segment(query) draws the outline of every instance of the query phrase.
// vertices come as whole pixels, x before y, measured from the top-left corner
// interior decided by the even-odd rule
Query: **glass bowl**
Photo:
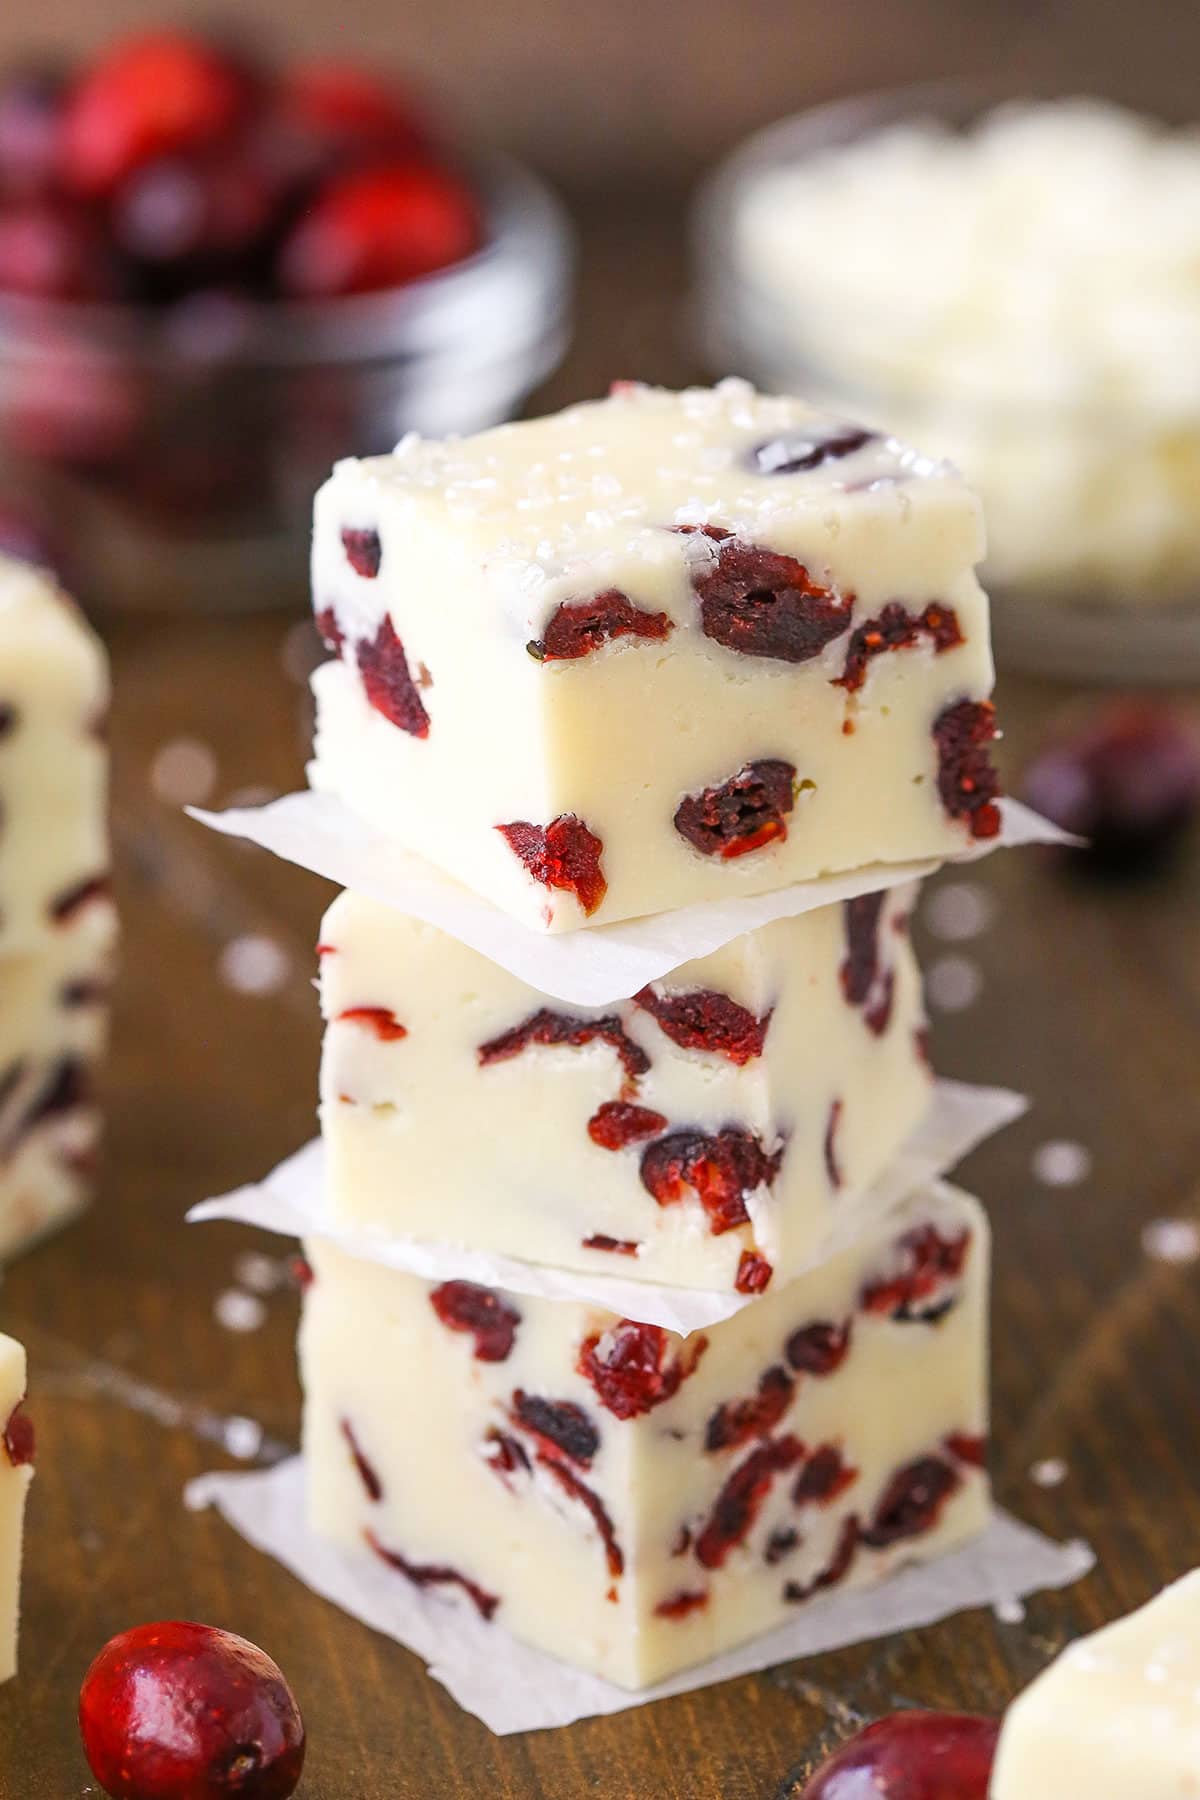
[[[226,610],[295,603],[304,591],[312,496],[339,455],[386,452],[410,429],[433,435],[480,430],[508,418],[561,358],[568,340],[573,244],[564,212],[541,182],[513,162],[496,158],[474,167],[487,221],[486,247],[465,262],[399,289],[322,303],[256,304],[202,296],[159,313],[132,307],[54,304],[0,297],[0,509],[49,538],[84,600],[99,607]]]
[[[1147,344],[1146,378],[1115,394],[1083,379],[1053,334],[1016,370],[981,342],[963,344],[938,336],[937,317],[914,306],[904,278],[892,290],[875,277],[888,255],[885,223],[859,266],[830,267],[818,243],[806,243],[763,258],[763,231],[774,232],[773,192],[779,176],[894,127],[930,123],[960,133],[1015,96],[985,85],[937,84],[863,96],[813,109],[767,128],[738,148],[702,189],[694,219],[696,302],[705,355],[715,370],[745,375],[765,389],[798,390],[832,409],[892,431],[930,453],[949,457],[983,493],[991,548],[984,575],[992,595],[994,632],[1000,660],[1033,671],[1104,681],[1140,682],[1200,679],[1200,366],[1200,359],[1170,359],[1170,342]],[[1200,343],[1200,286],[1193,325]]]

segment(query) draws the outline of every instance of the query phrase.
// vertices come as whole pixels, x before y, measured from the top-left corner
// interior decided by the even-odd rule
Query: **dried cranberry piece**
[[[376,1503],[382,1499],[384,1490],[382,1483],[373,1465],[363,1452],[349,1420],[343,1417],[339,1422],[341,1431],[349,1449],[354,1465],[371,1502]]]
[[[867,620],[852,632],[842,673],[833,683],[853,693],[862,687],[869,662],[878,655],[915,646],[922,638],[929,639],[937,656],[965,643],[954,608],[934,602],[929,603],[920,614],[913,614],[898,602],[889,602],[877,617]]]
[[[870,1524],[861,1530],[862,1543],[879,1550],[925,1533],[935,1526],[947,1500],[961,1486],[961,1477],[950,1464],[939,1457],[927,1456],[915,1460],[898,1471],[892,1478],[878,1504]]]
[[[623,1319],[602,1333],[593,1334],[583,1342],[576,1368],[592,1383],[603,1405],[619,1419],[626,1420],[646,1414],[672,1397],[696,1369],[709,1343],[704,1334],[692,1336],[683,1342],[677,1355],[671,1355],[672,1336],[659,1326]]]
[[[1094,865],[1121,872],[1156,866],[1192,822],[1200,808],[1200,742],[1182,718],[1163,707],[1127,702],[1105,707],[1078,733],[1048,746],[1029,766],[1022,785],[1026,800],[1061,826],[1088,839],[1085,854]]]
[[[572,660],[583,658],[601,648],[606,642],[628,636],[651,640],[662,640],[673,630],[673,623],[667,614],[646,612],[633,604],[625,594],[616,589],[609,589],[588,600],[561,602],[546,625],[543,638],[530,642],[526,649],[539,661]]]
[[[782,759],[763,759],[748,764],[722,784],[707,787],[699,793],[685,796],[674,814],[674,826],[681,836],[703,855],[730,859],[747,854],[773,841],[785,842],[787,835],[786,816],[794,808],[796,789],[796,767]]]
[[[614,1525],[602,1501],[569,1467],[550,1455],[539,1453],[537,1463],[554,1477],[567,1494],[581,1502],[590,1513],[604,1544],[608,1571],[615,1580],[624,1572],[624,1556],[616,1537]]]
[[[194,1622],[169,1621],[141,1626],[112,1638],[92,1663],[79,1690],[79,1722],[86,1758],[99,1785],[116,1800],[217,1800],[217,1796],[239,1796],[241,1800],[288,1800],[300,1780],[305,1754],[305,1727],[291,1690],[277,1665],[260,1648],[233,1634]]]
[[[633,1079],[649,1070],[650,1060],[642,1049],[625,1031],[618,1015],[613,1014],[591,1019],[543,1008],[530,1015],[517,1025],[480,1046],[477,1052],[479,1064],[485,1066],[516,1057],[531,1045],[581,1047],[596,1041],[604,1042],[614,1049],[626,1074]]]
[[[326,648],[336,655],[340,655],[346,640],[337,619],[335,609],[331,605],[315,612],[315,626]]]
[[[755,1295],[767,1290],[773,1275],[773,1267],[761,1254],[745,1249],[740,1256],[734,1282],[735,1290],[746,1295]]]
[[[709,1592],[701,1590],[682,1590],[672,1596],[658,1603],[653,1609],[656,1616],[671,1619],[683,1618],[698,1610],[706,1609],[709,1599]]]
[[[345,1009],[337,1015],[338,1021],[359,1023],[384,1042],[400,1041],[408,1036],[407,1029],[396,1018],[393,1012],[384,1007],[364,1005]]]
[[[720,1055],[740,1067],[762,1055],[772,1012],[760,1018],[726,994],[713,990],[702,989],[672,994],[660,994],[647,985],[634,996],[635,1003],[650,1013],[666,1036],[684,1050],[706,1050]]]
[[[504,1476],[530,1471],[532,1465],[524,1447],[516,1437],[492,1427],[486,1432],[484,1459],[497,1474]]]
[[[111,879],[106,873],[87,877],[52,898],[49,904],[49,914],[56,924],[66,924],[76,917],[84,908],[95,900],[107,897],[111,892]]]
[[[858,1518],[851,1514],[843,1521],[833,1556],[827,1566],[807,1585],[788,1581],[782,1594],[786,1601],[793,1603],[805,1602],[815,1594],[837,1585],[847,1576],[856,1556],[860,1539]]]
[[[108,1000],[111,990],[109,983],[100,978],[92,979],[82,977],[64,983],[59,992],[59,1002],[64,1009],[73,1010],[102,1005]]]
[[[23,1130],[29,1130],[46,1118],[63,1114],[85,1104],[91,1097],[91,1079],[88,1065],[78,1058],[68,1056],[59,1059],[52,1067],[40,1091],[28,1110],[23,1121]]]
[[[944,1447],[955,1458],[971,1467],[982,1468],[986,1467],[988,1444],[987,1436],[955,1432],[948,1435],[944,1441]]]
[[[655,1136],[666,1129],[668,1122],[665,1116],[649,1108],[625,1101],[603,1102],[587,1124],[588,1135],[598,1146],[611,1151],[618,1151],[632,1144]],[[612,1240],[598,1247],[612,1247]]]
[[[642,1155],[640,1169],[642,1183],[661,1207],[681,1202],[690,1191],[699,1200],[708,1217],[712,1234],[716,1236],[748,1222],[747,1199],[757,1188],[773,1183],[782,1161],[783,1148],[769,1155],[756,1135],[745,1128],[729,1126],[712,1136],[695,1130],[680,1130],[650,1144]]]
[[[843,1110],[843,1100],[837,1097],[831,1104],[828,1114],[823,1146],[825,1166],[830,1184],[835,1190],[843,1185],[843,1177],[837,1153],[836,1137]]]
[[[472,1334],[475,1340],[474,1359],[486,1362],[503,1362],[511,1352],[521,1317],[519,1311],[498,1293],[486,1287],[462,1280],[452,1280],[442,1284],[430,1292],[430,1301],[439,1319],[448,1329]]]
[[[368,703],[392,723],[413,736],[424,740],[429,734],[430,720],[408,666],[402,642],[396,633],[389,617],[385,616],[373,640],[360,640],[356,649],[356,658]]]
[[[795,1393],[795,1384],[784,1368],[777,1365],[767,1368],[760,1379],[757,1393],[752,1397],[721,1403],[710,1416],[705,1431],[705,1450],[711,1453],[740,1447],[751,1439],[768,1436],[790,1408]]]
[[[921,1025],[915,1029],[913,1034],[914,1048],[918,1062],[928,1070],[932,1071],[932,1061],[930,1043],[930,1033],[928,1025]]]
[[[891,1019],[894,1001],[895,971],[889,968],[882,976],[872,999],[863,1012],[863,1019],[869,1030],[876,1036],[882,1036],[886,1031]]]
[[[938,788],[943,807],[951,818],[966,820],[971,838],[983,841],[997,836],[1001,828],[1001,813],[996,801],[1000,792],[999,778],[987,750],[996,732],[994,708],[990,702],[964,699],[946,708],[935,721],[932,732],[938,755]]]
[[[301,1255],[295,1255],[290,1260],[288,1267],[291,1279],[295,1287],[301,1292],[307,1291],[315,1282],[315,1273],[310,1262]]]
[[[799,1533],[794,1527],[778,1528],[770,1534],[764,1552],[764,1561],[771,1566],[775,1566],[793,1552],[799,1545],[801,1541]]]
[[[879,923],[885,896],[882,891],[853,897],[843,903],[843,916],[847,945],[847,954],[840,967],[840,979],[844,996],[851,1005],[862,1006],[867,1000],[879,974]]]
[[[636,1256],[641,1248],[640,1242],[635,1240],[620,1240],[598,1232],[581,1240],[582,1247],[604,1252],[626,1256]],[[614,1148],[609,1144],[604,1147]]]
[[[824,437],[811,436],[796,432],[768,440],[753,447],[748,456],[749,465],[754,471],[767,476],[788,475],[812,471],[828,461],[846,458],[875,441],[878,434],[864,428],[849,426]]]
[[[513,1393],[513,1413],[517,1422],[583,1467],[589,1466],[600,1446],[600,1433],[585,1410],[574,1402],[549,1400],[518,1389]]]
[[[965,1266],[970,1244],[970,1232],[965,1231],[953,1238],[944,1237],[934,1225],[925,1225],[904,1234],[894,1248],[899,1260],[895,1272],[866,1284],[859,1300],[864,1310],[886,1314],[898,1322],[935,1322],[953,1305],[953,1296],[946,1296],[932,1305],[928,1304],[946,1284],[957,1280]]]
[[[792,1494],[793,1502],[798,1506],[809,1504],[824,1506],[831,1504],[858,1479],[859,1470],[846,1463],[838,1445],[830,1443],[822,1445],[809,1456],[795,1483]]]
[[[13,1409],[4,1425],[3,1442],[9,1463],[14,1468],[34,1464],[36,1450],[36,1438],[33,1422],[23,1410],[25,1402],[22,1398]]]
[[[358,575],[366,579],[376,579],[379,573],[382,559],[382,546],[380,534],[374,528],[343,528],[340,533],[343,550],[350,565]]]
[[[390,1547],[385,1547],[369,1528],[364,1534],[366,1541],[377,1556],[419,1588],[449,1585],[459,1587],[470,1599],[484,1620],[490,1621],[500,1603],[499,1597],[491,1594],[459,1571],[449,1565],[423,1565],[412,1562]]]
[[[857,1800],[868,1794],[895,1800],[986,1800],[999,1732],[999,1721],[979,1716],[911,1710],[887,1716],[866,1728],[824,1762],[806,1785],[799,1800]]]
[[[818,656],[826,645],[849,628],[854,599],[814,581],[806,567],[794,558],[725,536],[712,558],[693,568],[692,585],[700,600],[702,629],[707,636],[732,651],[798,664]]]
[[[732,1549],[744,1541],[755,1522],[776,1476],[792,1468],[804,1456],[804,1446],[796,1437],[790,1435],[758,1445],[729,1476],[721,1489],[709,1518],[696,1540],[695,1550],[698,1561],[707,1568],[717,1568],[723,1565]]]
[[[790,1367],[798,1373],[806,1373],[821,1377],[831,1375],[841,1366],[849,1350],[851,1338],[851,1322],[847,1321],[838,1326],[830,1322],[818,1322],[798,1329],[789,1336],[785,1349],[785,1356]]]
[[[544,828],[523,820],[496,826],[534,880],[547,887],[575,893],[586,915],[590,916],[600,905],[607,890],[607,882],[599,866],[604,843],[574,814],[559,815]]]

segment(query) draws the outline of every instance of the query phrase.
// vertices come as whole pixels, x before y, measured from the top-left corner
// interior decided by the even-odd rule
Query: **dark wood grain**
[[[1033,1094],[1032,1115],[974,1156],[963,1175],[990,1203],[996,1228],[995,1431],[999,1497],[1053,1533],[1087,1535],[1101,1555],[1099,1571],[1068,1593],[1035,1598],[1018,1626],[985,1612],[561,1732],[497,1741],[426,1678],[416,1658],[338,1614],[236,1538],[215,1516],[186,1514],[179,1493],[188,1477],[231,1460],[193,1429],[197,1414],[250,1416],[275,1440],[296,1441],[295,1297],[271,1297],[263,1329],[239,1338],[216,1324],[212,1306],[253,1234],[225,1226],[184,1229],[187,1205],[265,1168],[312,1129],[318,1025],[309,979],[324,884],[203,832],[153,795],[148,774],[155,749],[173,737],[198,736],[218,752],[218,801],[252,782],[281,791],[300,781],[307,721],[303,692],[280,660],[288,617],[116,624],[115,817],[126,944],[111,1081],[111,1153],[98,1204],[80,1225],[13,1266],[0,1290],[0,1324],[28,1342],[42,1455],[30,1511],[22,1675],[0,1693],[0,1793],[4,1800],[61,1800],[90,1790],[72,1724],[78,1678],[109,1633],[150,1616],[196,1615],[247,1633],[279,1657],[298,1689],[312,1738],[304,1800],[535,1800],[793,1800],[818,1752],[858,1720],[907,1702],[995,1709],[1071,1634],[1139,1601],[1200,1553],[1200,1455],[1193,1426],[1200,1387],[1200,1270],[1148,1261],[1139,1233],[1156,1216],[1200,1217],[1198,856],[1137,889],[1087,885],[1043,852],[995,856],[972,874],[998,902],[994,925],[967,949],[985,977],[979,1001],[936,1025],[939,1064],[968,1078],[1010,1081]],[[616,199],[590,214],[579,347],[546,402],[597,391],[616,373],[680,380],[698,368],[681,317],[680,206],[664,195],[650,207]],[[220,951],[243,933],[266,933],[288,952],[293,974],[279,993],[249,998],[221,985]],[[1006,679],[1000,695],[1013,771],[1071,696],[1066,689]],[[1029,1166],[1036,1145],[1058,1136],[1082,1141],[1094,1155],[1093,1174],[1075,1189],[1039,1188]],[[1066,1459],[1068,1479],[1050,1492],[1030,1482],[1030,1463],[1051,1454]],[[163,1396],[183,1406],[193,1424],[163,1423]]]

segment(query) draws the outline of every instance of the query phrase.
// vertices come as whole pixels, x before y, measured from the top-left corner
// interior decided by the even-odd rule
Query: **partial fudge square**
[[[104,737],[110,686],[105,652],[77,609],[46,571],[0,557],[0,801],[4,824],[0,836],[0,953],[27,953],[54,937],[108,887],[109,853],[106,811],[108,757]]]
[[[679,394],[623,383],[607,399],[463,440],[405,440],[393,455],[341,463],[317,497],[313,566],[314,609],[335,658],[316,672],[317,732],[310,781],[532,927],[557,932],[778,887],[861,865],[952,855],[998,832],[988,611],[973,569],[984,549],[979,503],[954,472],[884,437],[734,382]]]
[[[337,899],[320,928],[320,984],[326,1031],[321,1076],[321,1111],[331,1211],[339,1220],[556,1265],[709,1290],[756,1292],[819,1258],[824,1242],[921,1119],[930,1101],[920,977],[907,928],[912,884],[769,924],[652,984],[629,1001],[588,1009],[568,1008],[432,926],[349,891]]]
[[[317,1532],[377,1559],[379,1583],[409,1582],[435,1605],[463,1605],[527,1642],[630,1688],[648,1684],[786,1621],[802,1606],[835,1588],[865,1586],[962,1543],[985,1526],[989,1504],[985,1469],[987,1226],[971,1198],[941,1186],[906,1203],[837,1257],[702,1334],[683,1338],[576,1301],[529,1298],[454,1281],[436,1285],[312,1241],[300,1341],[310,1519]]]
[[[33,1473],[34,1431],[23,1405],[26,1393],[26,1355],[23,1347],[14,1338],[0,1334],[0,1681],[6,1681],[16,1673],[24,1512],[27,1492]]]

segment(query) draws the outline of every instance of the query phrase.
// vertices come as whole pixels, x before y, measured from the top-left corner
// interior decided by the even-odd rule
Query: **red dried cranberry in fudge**
[[[587,600],[561,602],[548,621],[542,638],[528,643],[529,653],[538,661],[576,660],[588,656],[612,640],[628,637],[661,641],[674,627],[666,613],[650,613],[636,606],[626,595],[615,589],[609,589]]]
[[[702,628],[706,636],[729,649],[748,655],[801,664],[819,655],[825,646],[849,628],[854,599],[815,581],[805,566],[792,557],[741,542],[737,537],[725,537],[706,558],[695,560],[691,582],[700,600]]]
[[[780,759],[763,759],[746,765],[724,783],[703,789],[700,793],[686,796],[680,803],[674,817],[675,828],[700,854],[728,859],[740,857],[776,840],[783,841],[787,836],[786,818],[795,805],[796,771],[793,765]]]
[[[578,818],[569,814],[560,816],[544,827],[523,820],[496,826],[533,879],[546,887],[575,893],[585,913],[589,915],[599,907],[607,890],[607,882],[599,866],[604,842]]]

